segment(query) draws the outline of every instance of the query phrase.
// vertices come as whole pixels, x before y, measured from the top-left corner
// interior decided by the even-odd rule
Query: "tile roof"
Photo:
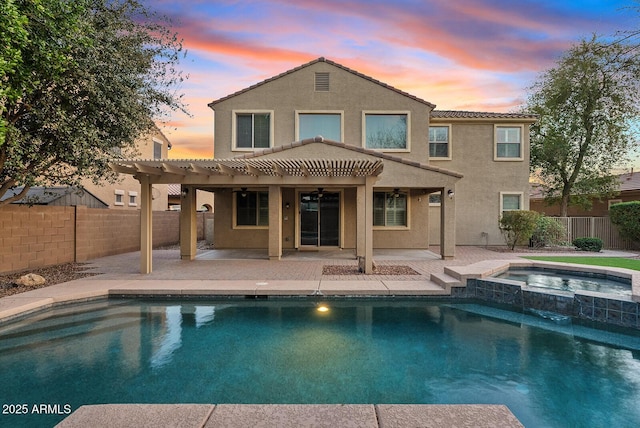
[[[288,150],[311,143],[320,143],[345,149],[379,158],[388,160],[412,166],[423,169],[441,173],[462,179],[463,175],[455,171],[437,167],[427,164],[423,164],[419,162],[410,160],[378,151],[331,140],[318,136],[318,137],[306,139],[283,145],[248,153],[234,157],[234,159],[248,159],[262,156],[266,154]]]
[[[429,102],[377,80],[347,67],[330,60],[323,57],[320,57],[310,62],[294,68],[246,88],[209,103],[208,105],[211,109],[217,104],[221,102],[246,92],[270,82],[310,66],[317,63],[322,62],[329,64],[353,74],[388,89],[435,109],[435,105]]]
[[[466,111],[444,110],[434,110],[430,113],[432,118],[459,119],[520,119],[537,120],[537,115],[521,113],[506,113],[484,112]]]

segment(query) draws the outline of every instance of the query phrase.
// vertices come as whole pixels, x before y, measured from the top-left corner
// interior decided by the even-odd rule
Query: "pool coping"
[[[266,281],[244,280],[123,280],[93,279],[89,277],[1,298],[0,303],[0,324],[56,306],[112,297],[221,297],[256,298],[272,296],[289,297],[326,297],[330,298],[351,297],[389,297],[450,296],[450,290],[432,281],[358,280],[337,281],[333,280],[276,280]]]
[[[431,428],[446,426],[467,427],[489,427],[522,428],[522,424],[505,405],[417,405],[395,404],[230,404],[107,404],[82,406],[55,426],[61,428],[70,428],[92,426],[108,426],[113,428],[170,426],[189,428],[206,428],[221,427],[230,428],[254,426],[277,426],[281,428],[311,426],[318,428],[353,427],[388,428],[417,426]]]

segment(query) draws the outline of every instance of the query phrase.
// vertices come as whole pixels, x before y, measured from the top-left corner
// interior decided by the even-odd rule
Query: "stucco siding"
[[[272,111],[274,116],[274,146],[288,144],[296,140],[295,129],[296,111],[343,111],[344,143],[362,147],[362,133],[363,111],[393,112],[407,112],[410,117],[410,152],[402,152],[404,157],[417,160],[425,160],[427,156],[427,145],[429,106],[329,64],[321,62],[292,73],[281,79],[276,79],[216,104],[214,108],[215,112],[215,158],[229,158],[244,152],[232,150],[232,135],[233,111]],[[314,86],[315,72],[329,72],[331,89],[327,92],[316,92]]]
[[[522,209],[529,209],[528,180],[529,150],[528,126],[524,126],[523,139],[523,160],[499,161],[494,160],[494,123],[458,124],[452,125],[452,159],[445,161],[430,160],[431,165],[463,172],[464,176],[457,184],[455,193],[456,203],[456,240],[459,245],[499,245],[505,243],[498,227],[501,192],[517,193],[522,194]],[[431,221],[431,244],[437,244],[439,233],[439,221]],[[431,207],[432,218],[439,219],[439,207]]]

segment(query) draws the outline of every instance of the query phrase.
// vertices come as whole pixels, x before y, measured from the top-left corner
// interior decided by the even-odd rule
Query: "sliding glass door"
[[[340,193],[328,192],[321,193],[315,192],[300,193],[300,244],[303,246],[339,246],[340,214]]]

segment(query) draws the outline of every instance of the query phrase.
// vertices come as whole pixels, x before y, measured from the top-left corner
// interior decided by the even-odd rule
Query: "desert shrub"
[[[616,225],[623,238],[629,239],[637,242],[640,241],[640,201],[634,201],[615,204],[610,207],[609,213],[611,222]]]
[[[583,251],[588,251],[597,252],[601,251],[603,246],[603,242],[600,238],[586,237],[581,238],[577,238],[573,240],[572,244],[579,249]]]
[[[499,222],[500,229],[504,237],[508,247],[512,250],[519,244],[521,245],[527,243],[531,237],[535,229],[538,218],[542,215],[533,211],[517,210],[519,211],[508,211],[504,212]]]
[[[566,228],[560,222],[553,218],[542,215],[538,218],[530,243],[533,247],[540,248],[552,245],[557,245],[563,243],[563,239],[566,235]]]

